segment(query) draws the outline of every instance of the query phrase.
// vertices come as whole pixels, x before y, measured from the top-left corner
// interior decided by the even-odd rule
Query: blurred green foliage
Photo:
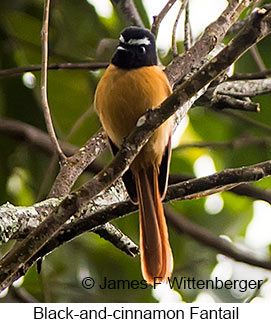
[[[34,267],[26,274],[23,286],[28,293],[40,301],[63,302],[155,302],[151,288],[134,290],[102,290],[95,288],[89,290],[82,288],[81,281],[83,277],[92,276],[98,284],[105,276],[111,279],[142,279],[140,271],[139,257],[132,259],[105,241],[94,234],[87,233],[49,254],[44,262],[41,275],[37,274]],[[102,39],[117,39],[120,30],[126,26],[120,11],[115,11],[110,18],[99,17],[94,7],[85,1],[58,0],[52,2],[49,40],[50,54],[50,62],[100,61],[95,53]],[[49,101],[58,137],[80,147],[100,126],[92,105],[96,84],[104,71],[89,72],[80,71],[50,71],[48,82]],[[8,201],[17,205],[29,205],[46,197],[57,172],[57,165],[53,159],[21,141],[0,133],[0,203]],[[42,22],[43,0],[0,0],[0,69],[4,69],[40,63],[41,57],[40,34]],[[194,222],[208,229],[218,235],[228,235],[233,241],[242,237],[252,216],[252,200],[226,192],[221,194],[224,201],[224,208],[216,215],[208,214],[204,207],[206,199],[170,203],[173,208]],[[35,86],[31,89],[25,85],[21,76],[0,79],[0,118],[19,120],[45,131],[45,126],[40,101],[40,73],[35,72]],[[265,131],[240,120],[200,107],[195,107],[189,113],[190,123],[182,138],[182,142],[205,141],[230,141],[240,136],[248,134],[260,137],[268,135]],[[171,171],[175,173],[185,173],[193,175],[193,165],[197,158],[207,153],[213,160],[217,171],[227,168],[253,164],[270,158],[270,146],[266,145],[262,147],[248,146],[236,150],[223,149],[217,150],[192,148],[188,150],[177,150],[173,152]],[[208,279],[216,263],[216,252],[169,228],[171,241],[175,262],[175,272],[185,276],[193,276],[199,279]],[[138,241],[138,218],[136,214],[113,222],[137,243]],[[271,96],[267,95],[254,100],[261,103],[261,112],[257,114],[251,113],[242,113],[253,119],[270,126],[271,112],[269,104]],[[257,66],[248,52],[236,63],[236,72],[241,73],[257,71]],[[267,67],[271,65],[271,41],[269,36],[257,46]],[[198,291],[181,292],[184,301],[193,301],[197,296]],[[147,27],[149,23],[142,1],[135,1]],[[241,301],[228,293],[220,295],[219,301]],[[270,180],[264,180],[257,184],[262,187],[270,187]],[[101,163],[110,159],[109,154],[101,157]],[[90,178],[91,174],[84,174],[79,182]],[[15,300],[9,295],[0,302]]]

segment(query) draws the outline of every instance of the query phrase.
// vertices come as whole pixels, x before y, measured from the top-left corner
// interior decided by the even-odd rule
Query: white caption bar
[[[270,306],[267,304],[239,304],[235,303],[217,304],[200,304],[194,303],[190,304],[184,303],[153,303],[149,304],[141,303],[136,304],[132,303],[112,303],[108,304],[96,303],[73,303],[49,304],[45,303],[23,304],[4,304],[0,304],[1,321],[8,322],[24,321],[29,323],[36,322],[51,322],[55,321],[82,322],[91,320],[97,322],[104,322],[108,320],[111,322],[125,320],[134,321],[139,320],[142,322],[172,322],[177,321],[190,322],[216,322],[220,321],[231,322],[242,322],[246,323],[249,321],[266,322],[265,318],[270,317]]]

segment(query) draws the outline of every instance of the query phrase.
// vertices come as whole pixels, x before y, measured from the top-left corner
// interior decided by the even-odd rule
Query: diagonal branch
[[[50,192],[49,197],[59,197],[67,195],[71,190],[76,181],[81,174],[104,150],[107,146],[105,133],[100,129],[96,134],[91,137],[83,147],[82,147],[74,154],[66,160],[65,164],[63,164],[52,187]]]
[[[250,52],[255,62],[258,67],[259,71],[261,71],[261,72],[265,70],[265,65],[261,56],[256,45],[252,47],[251,46]]]
[[[68,155],[73,155],[67,159],[67,163],[63,164],[50,192],[49,197],[54,197],[56,201],[59,201],[59,197],[63,196],[69,193],[76,180],[85,169],[87,168],[96,173],[101,170],[101,166],[95,160],[100,153],[106,148],[106,142],[104,133],[100,130],[91,138],[87,142],[81,149],[65,142],[60,144]],[[23,232],[24,237],[28,234],[30,229],[36,228],[49,212],[44,204],[38,205],[33,208],[18,207],[18,210],[9,203],[6,212],[0,210],[0,213],[5,214],[1,218],[5,219],[5,223],[0,221],[0,241],[6,242],[10,239],[22,238],[19,234]],[[0,118],[0,132],[24,141],[33,146],[48,154],[54,154],[54,148],[49,136],[40,130],[30,125],[18,121],[3,119]],[[120,231],[114,228],[112,224],[108,224],[106,228],[100,227],[96,233],[124,251],[128,250],[127,253],[131,255],[129,239],[123,234],[120,240]],[[56,202],[51,206],[50,211],[58,204]],[[12,236],[16,231],[18,235]]]
[[[168,12],[170,10],[177,0],[169,0],[158,15],[153,17],[154,20],[151,28],[151,32],[153,33],[155,37],[157,37],[160,25],[162,21]]]
[[[129,25],[134,25],[140,27],[144,27],[144,25],[141,19],[133,1],[134,0],[111,0],[111,1],[115,7],[119,7],[123,14],[126,20]]]
[[[230,1],[227,7],[218,19],[207,27],[204,32],[200,39],[187,51],[183,54],[174,58],[170,64],[167,67],[165,71],[168,77],[171,84],[175,84],[179,80],[189,73],[192,67],[198,65],[205,56],[214,49],[216,45],[220,43],[225,36],[230,27],[236,22],[241,12],[251,4],[254,0],[234,0]]]

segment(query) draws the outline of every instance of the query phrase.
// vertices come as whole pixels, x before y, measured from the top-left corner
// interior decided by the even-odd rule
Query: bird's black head
[[[141,28],[137,27],[128,27],[120,33],[119,44],[115,53],[112,59],[112,63],[117,66],[124,69],[127,69],[140,68],[138,67],[157,65],[157,57],[156,52],[155,39],[152,33],[146,29]]]

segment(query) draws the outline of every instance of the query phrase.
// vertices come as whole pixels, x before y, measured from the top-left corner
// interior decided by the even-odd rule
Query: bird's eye
[[[139,46],[139,51],[141,54],[145,54],[146,52],[146,48],[143,46]]]

